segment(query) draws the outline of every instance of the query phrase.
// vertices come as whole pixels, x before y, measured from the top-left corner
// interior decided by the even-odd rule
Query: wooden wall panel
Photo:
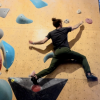
[[[4,30],[4,35],[2,39],[0,40],[3,40],[10,44],[10,45],[14,47],[15,51],[15,59],[13,64],[10,68],[8,72],[6,72],[4,67],[1,69],[2,75],[0,75],[0,78],[3,79],[7,80],[8,77],[28,77],[28,76],[34,69],[37,73],[40,71],[45,68],[48,68],[50,64],[51,60],[50,58],[46,63],[42,62],[44,57],[47,53],[52,52],[52,46],[48,45],[53,41],[50,40],[44,44],[42,45],[34,45],[35,49],[30,50],[28,46],[33,46],[28,43],[30,39],[31,40],[36,41],[43,39],[48,33],[49,32],[54,29],[51,19],[53,17],[59,18],[63,20],[68,19],[71,21],[67,24],[63,23],[63,26],[73,26],[80,22],[80,21],[84,21],[84,29],[81,33],[80,28],[79,28],[72,32],[68,34],[69,39],[68,39],[71,49],[84,55],[87,57],[89,64],[93,73],[100,79],[100,60],[100,52],[99,54],[100,48],[100,33],[99,35],[100,27],[100,18],[99,11],[98,0],[45,0],[44,1],[49,4],[46,7],[38,9],[32,4],[30,0],[0,0],[1,5],[2,3],[2,8],[9,8],[10,10],[7,15],[5,19],[0,17],[0,29]],[[62,91],[57,100],[99,100],[100,85],[100,82],[96,82],[88,83],[85,76],[82,66],[77,64],[62,64],[51,74],[45,77],[60,78],[66,78],[69,80]],[[16,18],[17,18],[19,14],[23,14],[28,18],[33,20],[33,23],[29,24],[24,24],[26,25],[16,23]],[[91,18],[93,20],[93,24],[90,25],[85,22],[86,17],[87,18]],[[79,8],[82,12],[82,14],[78,14],[76,13]],[[16,100],[14,96],[13,94],[13,100]]]

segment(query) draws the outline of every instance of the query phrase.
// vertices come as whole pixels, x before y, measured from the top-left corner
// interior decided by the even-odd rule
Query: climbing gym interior
[[[97,0],[40,0],[0,0],[0,100],[100,100],[100,56],[99,52],[100,50],[100,24],[99,1]],[[52,40],[49,40],[45,43],[41,45],[35,45],[29,44],[30,40],[34,42],[39,41],[45,38],[49,32],[55,29],[52,24],[52,18],[62,19],[63,27],[72,27],[82,21],[84,21],[83,25],[68,34],[68,40],[71,51],[72,50],[86,56],[90,66],[92,72],[97,78],[98,76],[98,81],[92,82],[93,81],[88,81],[86,77],[83,69],[81,64],[77,63],[77,61],[73,60],[66,60],[61,64],[50,74],[46,76],[39,79],[39,85],[34,85],[31,80],[30,73],[34,74],[39,72],[44,69],[48,68],[54,55]]]

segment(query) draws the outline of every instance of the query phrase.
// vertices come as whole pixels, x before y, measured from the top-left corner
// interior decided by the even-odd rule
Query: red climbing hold
[[[33,93],[34,92],[38,92],[41,91],[42,87],[41,89],[41,86],[37,85],[33,85],[32,88]]]

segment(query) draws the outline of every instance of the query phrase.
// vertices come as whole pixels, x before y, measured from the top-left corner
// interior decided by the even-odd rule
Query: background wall
[[[68,24],[63,23],[63,26],[72,26],[80,22],[81,21],[85,21],[86,18],[90,18],[93,20],[93,24],[88,24],[84,22],[83,26],[68,34],[68,39],[71,49],[84,55],[87,57],[92,72],[100,79],[100,60],[100,52],[99,54],[100,48],[100,33],[99,35],[100,27],[100,22],[99,17],[100,19],[99,11],[98,0],[67,0],[43,0],[49,5],[45,7],[38,9],[32,4],[30,0],[0,0],[1,5],[2,3],[2,8],[9,8],[10,10],[7,15],[5,19],[0,17],[0,29],[4,30],[4,35],[2,39],[0,40],[3,40],[10,44],[10,45],[14,47],[15,51],[15,59],[13,64],[10,68],[8,72],[4,71],[6,70],[3,66],[2,68],[0,78],[7,80],[9,76],[10,77],[28,77],[29,74],[34,70],[35,70],[37,74],[38,72],[45,68],[48,68],[50,64],[51,60],[50,58],[45,64],[43,61],[44,56],[48,53],[53,51],[52,50],[51,40],[42,45],[31,45],[29,44],[29,40],[36,41],[38,41],[45,38],[44,37],[48,34],[48,32],[54,29],[51,19],[53,17],[59,18],[63,20],[68,19],[70,20],[70,23]],[[51,74],[45,77],[60,78],[64,78],[68,79],[68,81],[59,96],[57,100],[90,100],[88,99],[95,100],[99,100],[100,96],[99,92],[100,90],[100,81],[96,82],[87,82],[82,66],[78,64],[62,64]],[[23,14],[28,18],[33,20],[33,23],[29,24],[24,24],[26,25],[16,23],[16,18],[17,18],[19,14]],[[82,14],[77,14],[78,9],[82,10]],[[29,46],[33,47],[33,49],[29,50]],[[16,100],[15,96],[13,94],[13,100]]]

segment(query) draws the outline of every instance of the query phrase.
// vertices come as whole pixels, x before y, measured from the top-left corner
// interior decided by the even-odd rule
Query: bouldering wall
[[[48,59],[44,64],[43,58],[49,53],[52,52],[53,47],[51,43],[52,41],[50,40],[44,44],[40,45],[31,45],[29,44],[29,40],[36,41],[42,40],[50,31],[54,30],[51,19],[54,17],[59,18],[63,20],[63,25],[64,27],[73,26],[77,24],[82,21],[84,21],[84,25],[68,34],[68,39],[71,50],[78,52],[86,56],[90,66],[92,73],[94,73],[98,78],[98,82],[88,82],[85,75],[84,71],[81,65],[72,63],[73,64],[69,63],[66,62],[58,66],[58,68],[53,72],[45,77],[43,78],[51,78],[68,79],[64,87],[57,98],[57,100],[99,100],[100,96],[99,92],[100,92],[100,60],[100,52],[99,54],[100,48],[100,33],[99,35],[100,29],[100,17],[98,0],[76,0],[78,1],[72,0],[43,0],[42,5],[33,2],[36,1],[36,0],[1,0],[0,1],[0,9],[5,8],[7,8],[5,12],[3,11],[3,15],[0,15],[0,27],[3,31],[4,36],[2,37],[0,43],[3,39],[5,41],[13,47],[15,51],[15,58],[13,63],[7,72],[5,68],[2,64],[0,79],[6,80],[9,84],[8,79],[10,77],[15,77],[28,78],[29,75],[34,69],[36,73],[37,73],[45,68],[48,68],[50,64],[52,58]],[[85,21],[86,17],[92,19],[93,23],[88,25]],[[81,9],[81,14],[77,14],[77,9]],[[64,23],[65,19],[69,19],[69,23]],[[17,100],[14,93],[13,94],[13,99],[11,100]],[[1,50],[0,51],[1,55],[2,53],[2,58],[4,62],[3,55],[3,54]],[[42,0],[37,0],[38,1],[40,2]]]

